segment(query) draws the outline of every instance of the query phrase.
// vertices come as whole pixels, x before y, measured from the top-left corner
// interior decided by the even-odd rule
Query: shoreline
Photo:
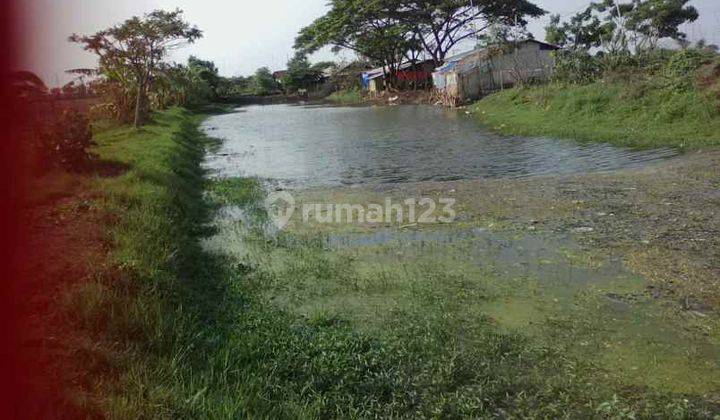
[[[263,192],[254,180],[234,179],[222,184],[206,179],[201,167],[205,147],[214,143],[198,130],[202,116],[178,109],[156,115],[157,121],[138,131],[123,126],[98,133],[96,150],[104,160],[123,163],[123,170],[99,179],[85,175],[70,175],[39,201],[60,238],[80,224],[90,224],[89,236],[67,236],[67,240],[83,245],[97,241],[104,251],[86,271],[71,275],[81,281],[59,294],[58,315],[76,330],[61,341],[70,353],[55,360],[57,364],[79,351],[101,364],[78,363],[71,372],[87,381],[78,389],[70,379],[60,398],[82,412],[109,413],[122,417],[153,414],[194,415],[205,413],[266,416],[319,416],[348,414],[356,407],[374,415],[429,414],[443,408],[464,416],[491,410],[523,414],[551,415],[553,395],[570,395],[565,409],[581,415],[616,394],[621,409],[662,410],[681,399],[691,400],[682,409],[698,415],[714,411],[715,394],[705,392],[713,377],[693,387],[684,383],[676,389],[604,367],[602,361],[574,364],[583,356],[567,344],[584,340],[588,328],[573,324],[567,313],[557,312],[575,335],[546,342],[513,330],[553,313],[529,309],[540,303],[553,306],[553,295],[539,295],[518,278],[505,279],[492,271],[478,271],[459,259],[455,262],[452,246],[431,257],[421,253],[406,266],[394,253],[408,250],[382,246],[345,252],[325,249],[298,230],[270,239],[247,226],[230,224],[226,245],[242,251],[233,257],[201,249],[201,241],[213,232],[212,217],[222,205],[240,206],[262,221]],[[703,282],[717,267],[686,270],[718,248],[717,237],[700,235],[720,226],[714,212],[712,188],[720,184],[715,168],[720,164],[720,153],[691,153],[641,169],[606,173],[514,180],[476,180],[389,185],[378,187],[304,191],[334,200],[371,202],[375,196],[433,196],[451,191],[460,203],[463,227],[481,226],[510,237],[570,231],[581,225],[594,229],[575,238],[584,248],[565,258],[580,266],[593,265],[606,252],[634,255],[632,269],[648,277],[654,289],[635,286],[625,294],[613,290],[618,300],[645,299],[659,303],[675,323],[692,326],[692,340],[714,340],[718,292]],[[666,233],[695,205],[699,208],[681,231],[693,233],[681,243],[695,244],[671,260],[664,250],[678,241]],[[490,378],[497,383],[481,406],[447,407],[446,398],[472,401],[479,385]],[[522,366],[508,362],[507,351],[533,362]],[[553,375],[572,368],[583,381]],[[665,271],[688,279],[687,284],[671,283]],[[105,232],[95,220],[112,220],[114,227]],[[439,372],[436,366],[454,366],[459,375]],[[644,393],[626,392],[630,384],[641,386]],[[662,197],[674,197],[675,206],[664,206]],[[659,234],[645,245],[644,231]],[[451,394],[438,394],[439,387],[457,389]],[[606,298],[602,294],[589,301],[602,305]],[[532,407],[517,406],[528,398],[535,400]],[[488,360],[495,367],[477,371]],[[634,357],[624,363],[647,363]],[[67,187],[81,185],[77,193]]]

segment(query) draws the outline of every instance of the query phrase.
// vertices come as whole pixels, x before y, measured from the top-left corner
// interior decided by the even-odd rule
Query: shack
[[[432,80],[432,73],[436,66],[433,60],[427,60],[419,62],[408,62],[401,65],[396,73],[398,89],[419,88],[425,88],[431,86]],[[362,74],[362,86],[370,92],[375,93],[384,90],[386,86],[386,79],[391,71],[386,67],[381,67],[367,71]]]
[[[530,39],[502,46],[491,46],[474,50],[448,58],[432,75],[435,88],[441,102],[449,106],[457,106],[466,102],[478,99],[487,94],[522,83],[545,80],[552,76],[555,66],[554,52],[560,47]]]

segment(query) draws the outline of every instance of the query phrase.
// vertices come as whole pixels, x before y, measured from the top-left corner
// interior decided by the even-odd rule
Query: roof
[[[535,43],[549,48],[555,50],[559,50],[562,48],[558,46],[553,44],[552,44],[536,40],[537,39],[528,39],[518,42],[521,43]]]
[[[443,64],[436,69],[435,73],[445,73],[453,70],[459,62],[475,54],[478,54],[478,61],[489,54],[489,47],[484,47],[482,48],[478,48],[446,58]],[[533,39],[526,39],[521,41],[516,42],[516,44],[535,43],[553,50],[557,50],[561,49],[560,47]]]
[[[389,69],[386,65],[385,67],[381,67],[370,70],[363,72],[363,78],[367,80],[372,80],[379,77],[383,77],[387,71],[389,73]],[[424,60],[422,61],[412,62],[408,62],[404,63],[399,66],[398,70],[405,70],[412,67],[416,65],[424,64],[433,60]]]

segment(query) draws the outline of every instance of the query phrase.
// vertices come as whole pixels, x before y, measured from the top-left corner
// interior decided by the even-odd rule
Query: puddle
[[[431,253],[442,254],[452,252],[455,257],[495,271],[510,277],[530,277],[542,282],[587,284],[606,281],[636,278],[631,272],[624,267],[621,258],[614,256],[604,259],[593,267],[576,264],[568,259],[569,254],[582,252],[582,248],[568,235],[558,235],[554,236],[534,234],[516,235],[493,232],[486,229],[477,228],[463,231],[443,230],[415,231],[380,230],[367,234],[329,234],[325,244],[332,249],[344,249],[381,246],[390,247],[402,247],[405,251],[403,258]]]

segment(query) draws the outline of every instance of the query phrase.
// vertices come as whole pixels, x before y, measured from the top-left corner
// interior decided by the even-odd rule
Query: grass
[[[100,157],[129,165],[129,170],[119,177],[94,180],[94,188],[103,193],[96,205],[107,215],[112,269],[99,269],[93,280],[67,291],[62,299],[69,321],[89,337],[76,350],[87,358],[92,380],[86,387],[86,394],[76,396],[85,406],[109,418],[220,418],[515,417],[663,417],[690,418],[707,415],[704,405],[694,397],[660,394],[644,389],[618,389],[595,376],[597,369],[567,355],[562,347],[499,330],[489,318],[464,310],[496,293],[486,280],[492,275],[468,276],[450,266],[381,264],[375,254],[366,257],[329,251],[314,238],[269,237],[240,221],[217,233],[211,220],[218,205],[235,205],[255,212],[264,196],[257,181],[237,179],[214,182],[206,180],[201,165],[205,149],[214,143],[197,130],[203,116],[176,109],[155,115],[155,122],[139,131],[128,128],[113,128],[96,135]],[[216,254],[201,246],[214,232],[236,242],[241,249],[229,255]],[[315,302],[347,295],[343,308],[355,304],[366,319]],[[374,295],[380,300],[375,312],[367,316]],[[297,310],[305,304],[313,310]]]
[[[363,102],[362,92],[359,90],[352,89],[354,90],[343,90],[332,93],[331,95],[327,97],[329,101],[345,105],[352,104],[359,104]]]
[[[610,82],[600,81],[586,85],[553,84],[542,86],[507,90],[490,96],[476,103],[472,109],[485,124],[505,134],[570,138],[582,141],[595,141],[636,148],[674,147],[681,149],[694,149],[720,145],[720,104],[708,94],[695,89],[671,90],[639,82]]]

